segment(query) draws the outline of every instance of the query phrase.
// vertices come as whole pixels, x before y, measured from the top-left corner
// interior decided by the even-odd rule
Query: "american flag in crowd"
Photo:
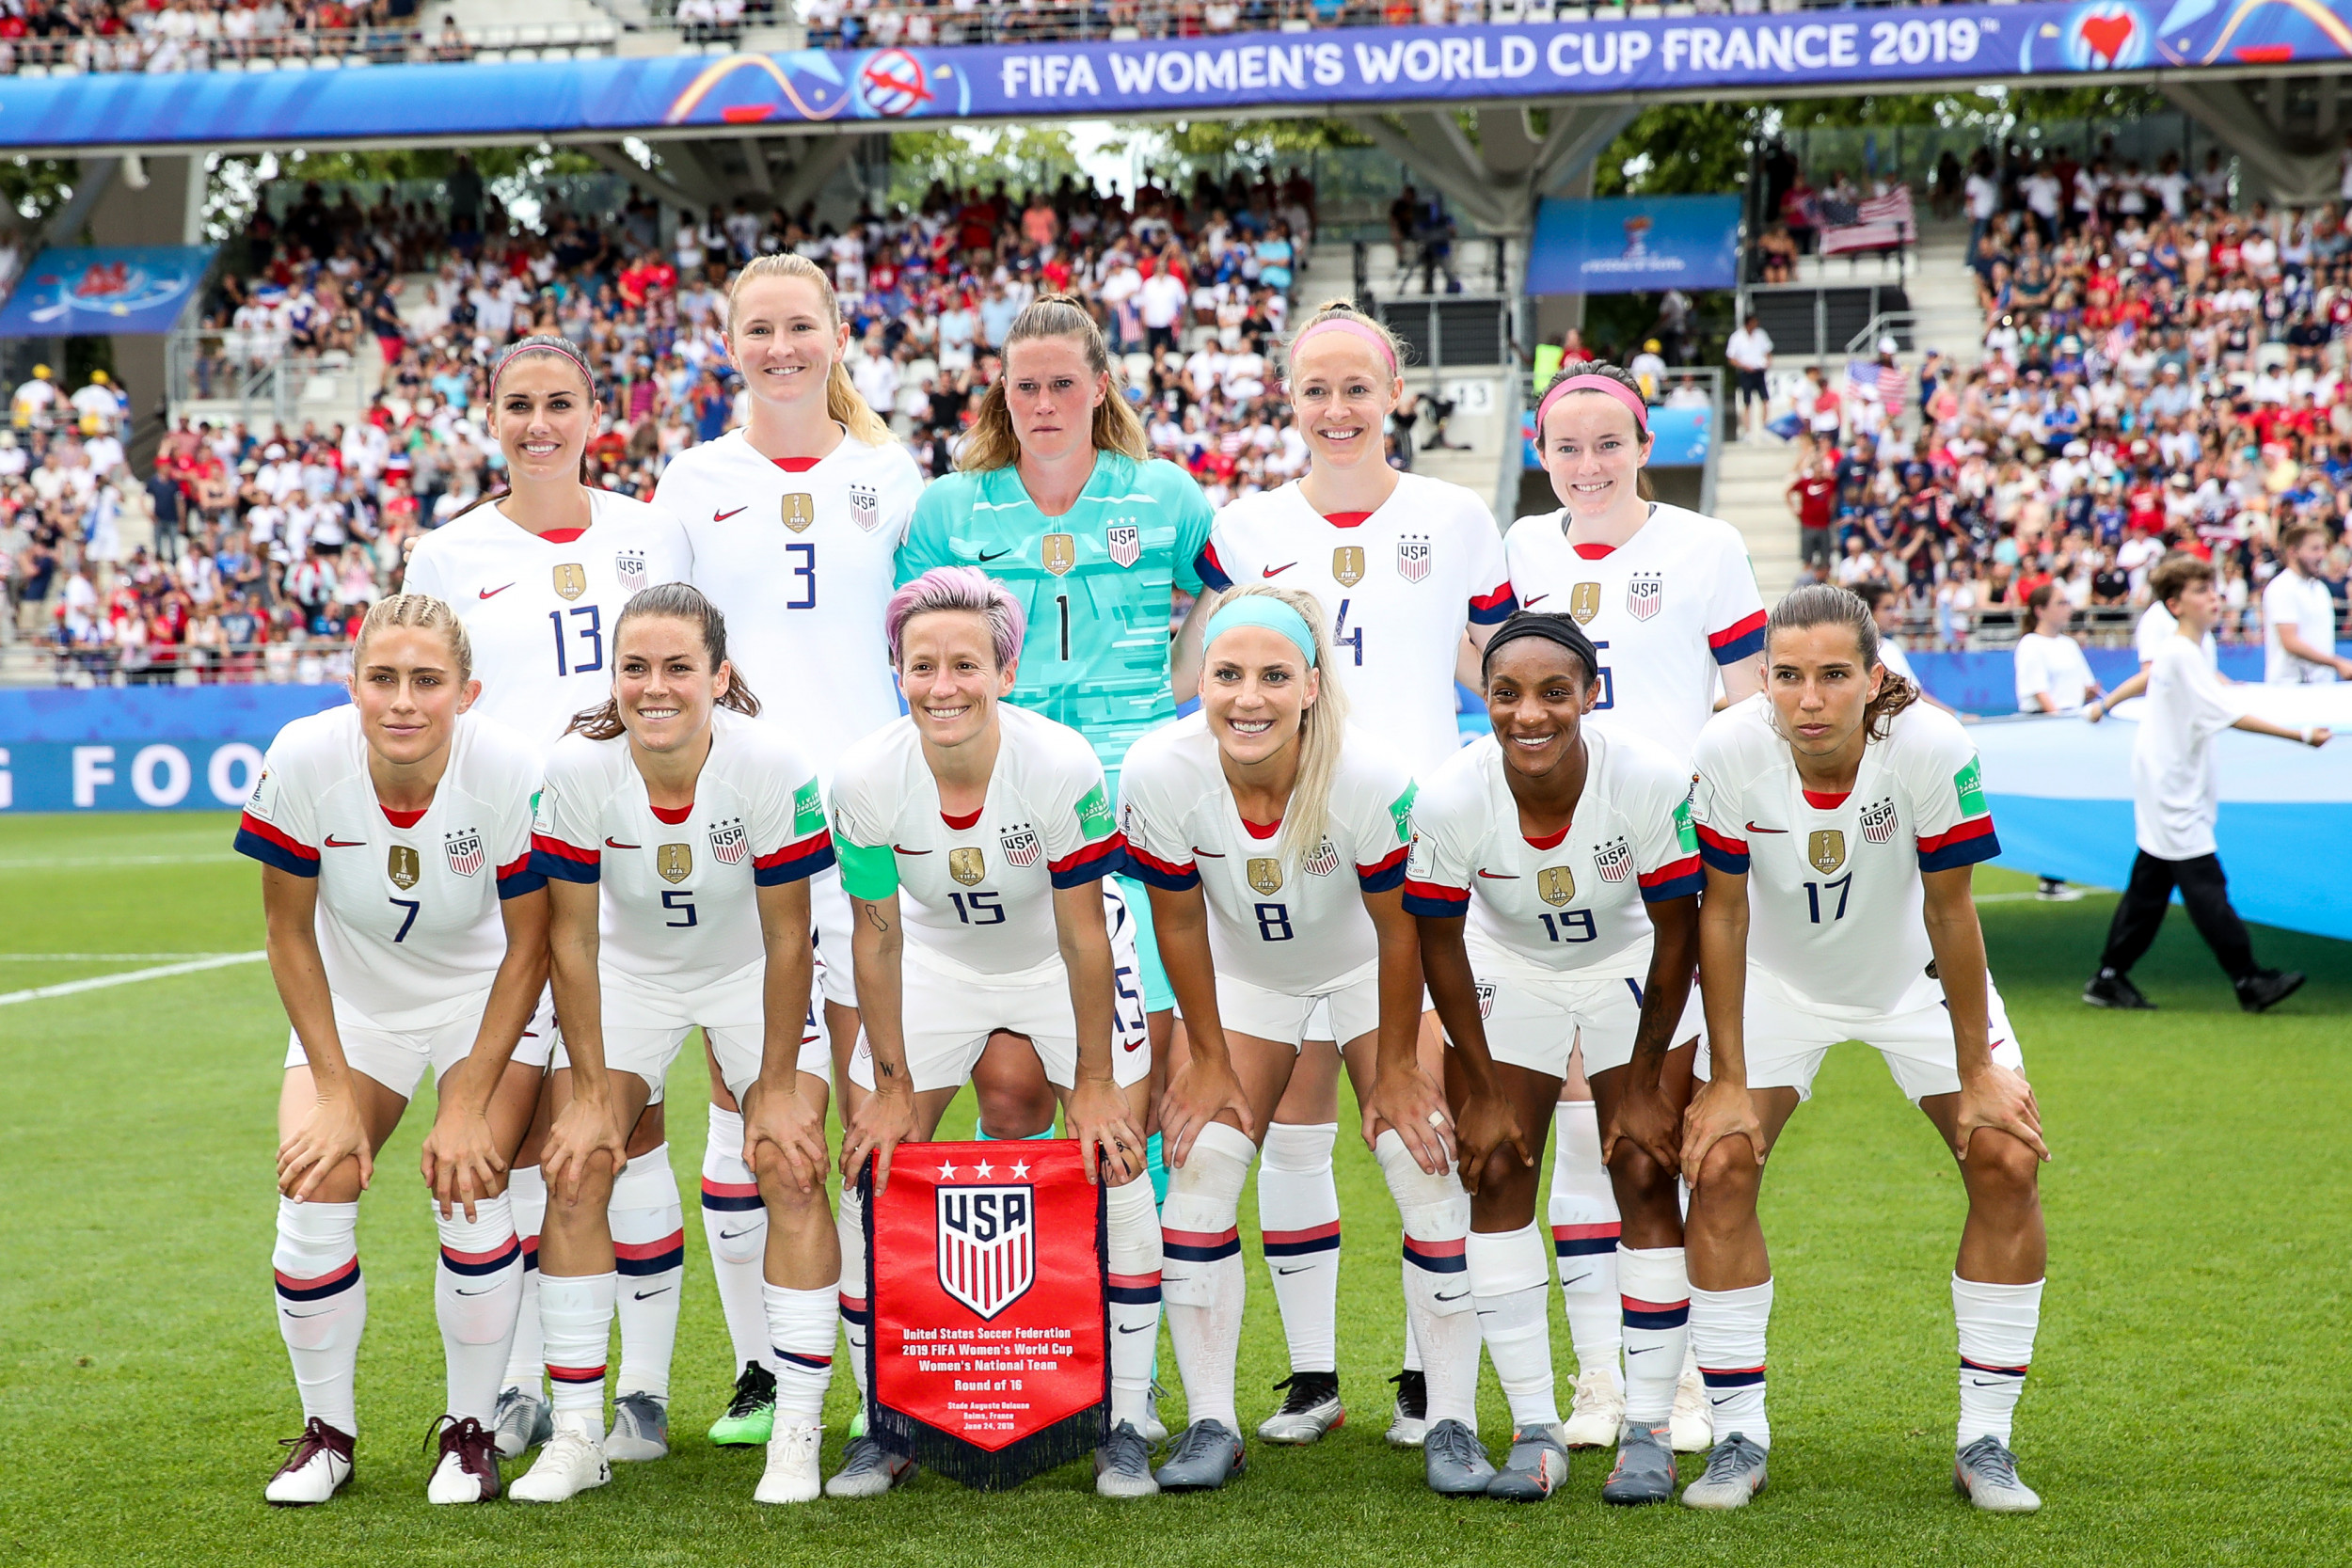
[[[1890,410],[1899,410],[1908,388],[1909,375],[1899,366],[1882,364],[1876,360],[1857,357],[1848,360],[1846,375],[1851,392],[1863,396],[1874,396]]]
[[[1915,242],[1916,231],[1912,196],[1907,186],[1899,185],[1885,195],[1851,204],[1826,199],[1818,204],[1821,222],[1818,250],[1824,257],[1853,251],[1884,249]]]

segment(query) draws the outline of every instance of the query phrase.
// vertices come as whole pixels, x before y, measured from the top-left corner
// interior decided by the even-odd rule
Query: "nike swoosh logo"
[[[336,1310],[336,1308],[326,1308],[316,1312],[296,1313],[289,1309],[282,1309],[286,1317],[298,1320],[312,1318],[323,1315],[328,1311]]]
[[[1761,834],[1787,834],[1787,830],[1759,827],[1751,820],[1746,823],[1746,831],[1751,833]]]
[[[634,1292],[634,1299],[641,1302],[666,1292],[673,1288],[663,1287],[651,1291],[640,1291]]]
[[[977,557],[978,562],[987,562],[1012,553],[1010,547],[992,553],[982,551]]]
[[[927,849],[912,849],[894,845],[894,852],[898,854],[912,856],[927,855],[934,851]]]
[[[1294,1268],[1285,1268],[1278,1267],[1275,1272],[1278,1275],[1286,1276],[1301,1273],[1308,1272],[1311,1265]]]
[[[1517,874],[1497,874],[1480,868],[1477,873],[1479,877],[1490,879],[1520,879]]]
[[[1562,1285],[1564,1290],[1594,1277],[1590,1270],[1572,1278],[1563,1278]]]
[[[1661,1348],[1657,1346],[1647,1346],[1636,1348],[1629,1346],[1625,1350],[1625,1354],[1629,1355],[1646,1354]]]
[[[604,842],[606,847],[617,849],[634,849],[643,847],[639,845],[622,844],[608,835]]]
[[[1197,856],[1206,858],[1228,858],[1221,852],[1213,852],[1202,849],[1195,845],[1191,851]]]
[[[754,1234],[764,1228],[764,1226],[733,1231],[723,1229],[720,1233],[720,1240],[724,1241],[731,1241]]]
[[[1438,1302],[1442,1303],[1462,1299],[1470,1293],[1466,1290],[1450,1295],[1439,1293],[1433,1298]]]
[[[366,847],[365,841],[339,841],[330,834],[325,839],[325,847]]]
[[[485,600],[512,587],[515,583],[511,582],[495,589],[478,590],[478,599]]]
[[[1262,568],[1262,578],[1268,578],[1275,577],[1295,565],[1295,562],[1279,566]]]
[[[1123,1335],[1147,1331],[1145,1325],[1118,1325],[1117,1332]]]
[[[713,522],[722,522],[744,511],[747,507],[740,506],[737,508],[723,512],[714,511]]]
[[[1738,1396],[1710,1396],[1710,1403],[1716,1406],[1720,1406],[1733,1402]]]
[[[1534,605],[1550,596],[1548,593],[1533,596],[1521,602],[1521,608],[1531,608]]]
[[[469,1291],[462,1288],[457,1289],[454,1293],[460,1296],[472,1297],[485,1295],[499,1288],[494,1286],[476,1291]]]

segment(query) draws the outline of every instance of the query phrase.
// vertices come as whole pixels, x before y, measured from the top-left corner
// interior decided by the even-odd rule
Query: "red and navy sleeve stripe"
[[[1991,816],[1987,815],[1959,824],[1942,834],[1916,840],[1920,869],[1925,873],[1955,869],[1995,858],[2001,852]]]
[[[1469,602],[1469,619],[1472,624],[1484,626],[1496,625],[1506,619],[1519,608],[1508,578],[1487,594],[1472,596]]]
[[[1195,569],[1201,580],[1209,589],[1224,591],[1232,587],[1232,580],[1218,558],[1212,543],[1204,546],[1195,562]]]
[[[1701,856],[1695,853],[1670,863],[1638,878],[1642,899],[1646,903],[1658,903],[1698,894],[1704,890],[1704,878]]]
[[[1708,637],[1708,643],[1719,665],[1728,666],[1763,650],[1767,615],[1765,610],[1759,610],[1731,626]]]
[[[759,887],[773,887],[807,879],[834,865],[836,857],[828,829],[821,829],[805,839],[785,846],[767,855],[755,857],[754,863],[755,884]]]
[[[557,879],[581,884],[596,884],[600,878],[600,850],[595,847],[581,848],[553,836],[533,832],[528,869],[544,881]]]
[[[1366,893],[1385,893],[1405,884],[1408,846],[1399,845],[1387,856],[1373,865],[1358,865],[1357,870],[1362,891]]]
[[[1408,879],[1405,883],[1403,905],[1406,912],[1420,917],[1442,919],[1465,917],[1471,895],[1467,888],[1457,888]]]
[[[1052,884],[1057,890],[1075,888],[1121,871],[1127,863],[1126,842],[1122,833],[1115,832],[1109,836],[1083,846],[1063,860],[1048,862]]]
[[[318,877],[320,859],[318,849],[302,845],[271,824],[247,813],[243,815],[233,844],[234,850],[289,874],[306,878]]]
[[[532,868],[532,853],[527,850],[513,862],[500,868],[497,877],[499,896],[502,899],[510,899],[538,891],[545,886],[547,878]]]
[[[1180,863],[1162,860],[1130,841],[1124,846],[1128,871],[1148,885],[1170,892],[1187,891],[1199,886],[1200,880],[1196,863],[1189,862]]]
[[[1700,846],[1700,857],[1706,865],[1731,875],[1743,875],[1748,872],[1750,863],[1749,847],[1746,841],[1721,834],[1704,823],[1695,827]]]

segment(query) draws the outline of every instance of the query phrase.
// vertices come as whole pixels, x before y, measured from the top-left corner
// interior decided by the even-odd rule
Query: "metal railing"
[[[365,378],[355,356],[346,351],[286,355],[284,335],[270,330],[197,329],[176,332],[167,340],[166,393],[176,417],[192,404],[211,406],[253,429],[264,421],[292,428],[307,410],[355,419],[364,414],[369,400]]]
[[[262,685],[321,685],[340,681],[350,672],[354,644],[336,637],[305,637],[263,643],[211,644],[178,643],[122,646],[110,642],[59,643],[53,638],[26,639],[16,650],[20,663],[31,663],[40,681],[41,663],[47,664],[45,684],[72,688],[141,686]]]
[[[385,64],[451,63],[525,53],[611,55],[622,29],[618,24],[591,23],[415,28],[299,29],[238,37],[226,34],[183,36],[159,32],[0,40],[0,75],[51,75],[294,69],[336,69]]]

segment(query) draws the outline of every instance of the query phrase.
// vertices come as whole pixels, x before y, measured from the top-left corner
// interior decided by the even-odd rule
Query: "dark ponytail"
[[[712,672],[728,660],[724,615],[697,590],[684,582],[672,582],[642,590],[629,599],[611,632],[615,670],[624,628],[635,618],[675,619],[697,627]],[[578,712],[571,720],[564,733],[578,733],[597,741],[615,739],[626,732],[615,697],[609,696],[601,705]],[[762,710],[760,703],[738,671],[731,671],[728,688],[718,699],[719,706],[754,718]]]
[[[1883,668],[1880,634],[1869,605],[1854,592],[1830,584],[1817,583],[1799,587],[1784,596],[1770,613],[1766,629],[1767,659],[1772,638],[1779,632],[1802,630],[1822,626],[1844,626],[1853,633],[1864,669]],[[1868,739],[1883,739],[1895,717],[1919,700],[1918,689],[1906,678],[1886,670],[1879,691],[1866,708],[1866,729]]]

